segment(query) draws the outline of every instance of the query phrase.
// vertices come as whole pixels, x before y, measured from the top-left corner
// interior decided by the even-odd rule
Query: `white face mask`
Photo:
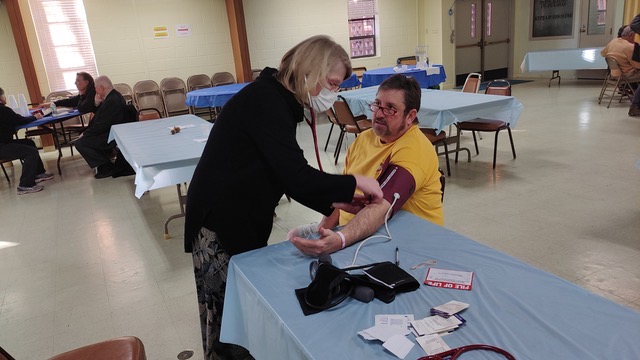
[[[310,96],[310,105],[315,112],[318,113],[326,111],[331,108],[336,100],[338,95],[337,93],[323,87],[320,92],[317,96]]]

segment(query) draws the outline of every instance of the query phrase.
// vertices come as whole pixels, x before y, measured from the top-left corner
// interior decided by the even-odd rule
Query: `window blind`
[[[84,71],[94,76],[98,76],[93,48],[87,23],[85,10],[82,0],[28,0],[37,35],[39,46],[42,56],[49,85],[51,91],[76,90],[74,83],[77,72]]]

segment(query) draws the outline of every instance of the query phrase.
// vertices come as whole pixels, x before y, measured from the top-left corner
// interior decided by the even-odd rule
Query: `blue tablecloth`
[[[139,198],[148,190],[189,182],[192,177],[205,145],[205,142],[197,142],[193,139],[207,139],[213,125],[192,114],[183,115],[160,119],[115,125],[110,128],[109,141],[115,140],[123,155],[136,172],[135,182],[136,186],[135,196]],[[170,128],[177,126],[186,126],[193,125],[193,127],[183,128],[179,133],[172,135]]]
[[[197,107],[221,107],[232,97],[249,83],[242,83],[238,84],[232,84],[200,89],[188,92],[186,96],[186,105]]]
[[[75,109],[65,114],[59,115],[50,115],[37,120],[31,122],[27,124],[17,126],[16,129],[17,130],[25,128],[29,128],[47,124],[53,124],[68,120],[80,115],[80,112],[76,109]]]
[[[357,74],[353,73],[352,74],[349,78],[345,80],[340,84],[340,88],[343,89],[353,88],[358,86],[362,84],[358,78]]]
[[[580,48],[578,49],[562,49],[531,52],[526,54],[520,67],[523,72],[563,70],[602,69],[606,69],[607,65],[605,59],[600,54],[601,48]]]
[[[523,109],[523,105],[514,97],[506,96],[479,94],[436,90],[422,89],[421,104],[418,117],[420,127],[432,128],[440,131],[457,122],[473,120],[479,117],[497,119],[506,121],[510,124],[511,128],[515,127]],[[354,115],[365,115],[370,119],[372,115],[368,105],[374,101],[378,87],[368,87],[359,89],[341,92],[340,95],[344,97]]]
[[[433,65],[434,67],[438,67],[440,70],[439,74],[428,75],[426,70],[417,69],[413,66],[408,67],[407,71],[400,73],[407,76],[411,76],[417,80],[421,88],[427,88],[438,85],[441,83],[446,81],[446,76],[444,68],[442,65]],[[379,85],[387,78],[398,73],[399,72],[394,71],[393,67],[389,67],[385,68],[382,68],[365,71],[362,77],[362,87],[367,87]]]
[[[384,242],[380,239],[371,240],[361,248],[357,264],[364,264],[381,261],[393,261],[398,246],[400,266],[422,283],[429,267],[411,270],[412,266],[431,259],[437,260],[437,268],[474,272],[473,291],[465,291],[430,287],[423,284],[417,291],[398,295],[392,303],[386,304],[378,300],[365,304],[350,298],[335,308],[314,315],[304,316],[294,294],[294,289],[306,287],[309,283],[309,258],[302,255],[289,241],[231,257],[223,316],[221,341],[246,346],[257,359],[397,359],[382,348],[380,342],[363,340],[356,332],[373,326],[375,314],[413,314],[418,319],[428,316],[430,308],[454,299],[471,304],[461,315],[467,320],[466,325],[443,338],[451,348],[476,343],[492,344],[508,350],[519,360],[534,359],[592,360],[613,359],[640,359],[640,313],[601,297],[556,276],[533,267],[514,258],[401,210],[388,224],[394,240]],[[350,264],[357,246],[353,246],[332,255],[334,265],[342,267]],[[405,359],[416,359],[426,353],[416,344]],[[468,354],[468,359],[498,359],[483,352]]]

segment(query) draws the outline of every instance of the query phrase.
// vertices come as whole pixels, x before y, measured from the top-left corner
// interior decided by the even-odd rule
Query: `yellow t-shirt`
[[[380,174],[384,162],[390,155],[390,162],[407,170],[413,177],[415,181],[415,191],[401,208],[427,220],[440,225],[444,225],[444,219],[442,205],[442,197],[438,159],[433,146],[426,137],[419,129],[417,125],[413,125],[401,138],[392,143],[383,144],[372,130],[365,131],[358,136],[348,150],[344,172],[346,174],[359,174],[377,178]],[[344,225],[356,215],[340,211],[340,225]]]

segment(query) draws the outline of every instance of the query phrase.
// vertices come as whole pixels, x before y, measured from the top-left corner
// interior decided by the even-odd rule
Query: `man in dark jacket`
[[[6,106],[6,97],[2,88],[0,88],[0,159],[10,160],[17,159],[23,160],[22,173],[17,191],[18,195],[38,192],[44,189],[43,185],[38,184],[39,182],[52,179],[55,175],[46,172],[35,143],[29,139],[13,139],[16,126],[26,124],[42,117],[39,113],[33,116],[25,117],[15,113],[12,109]]]
[[[95,79],[95,85],[96,95],[94,100],[97,107],[94,117],[80,137],[75,142],[75,146],[91,168],[97,168],[95,178],[100,179],[112,176],[113,169],[113,165],[110,159],[111,150],[116,146],[115,142],[108,143],[109,133],[112,125],[119,124],[125,122],[125,107],[126,103],[123,97],[119,92],[115,90],[111,81],[107,76],[100,76]]]

